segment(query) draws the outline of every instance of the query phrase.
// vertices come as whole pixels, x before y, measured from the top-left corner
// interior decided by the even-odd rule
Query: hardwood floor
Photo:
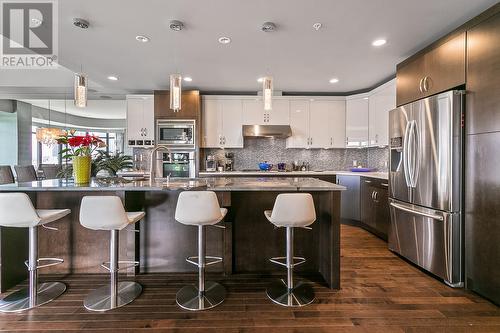
[[[22,314],[0,314],[0,331],[45,331],[128,332],[216,332],[220,333],[239,332],[364,332],[368,333],[419,332],[447,333],[500,332],[500,308],[469,292],[451,289],[405,262],[387,250],[384,242],[361,229],[350,226],[342,226],[341,246],[342,250],[341,291],[332,291],[316,281],[314,285],[317,299],[313,305],[298,309],[285,308],[272,304],[265,295],[265,289],[272,278],[253,275],[235,275],[228,278],[219,278],[228,290],[228,297],[222,305],[212,310],[196,313],[180,310],[175,303],[175,293],[182,285],[195,281],[195,275],[157,274],[137,277],[137,281],[144,285],[144,293],[130,305],[105,313],[90,313],[82,307],[82,299],[89,291],[106,281],[106,275],[73,275],[61,278],[68,286],[67,292],[54,302]]]

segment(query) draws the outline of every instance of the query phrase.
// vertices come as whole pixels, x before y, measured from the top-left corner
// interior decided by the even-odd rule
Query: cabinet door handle
[[[372,181],[368,180],[364,180],[364,182],[368,184],[372,183]]]
[[[373,190],[371,194],[371,199],[374,200],[374,196],[375,192]]]
[[[425,76],[423,80],[423,89],[426,93],[427,92],[429,87],[428,85],[428,81],[429,77],[427,76]]]
[[[147,136],[147,128],[144,128],[144,136]]]
[[[386,183],[382,183],[379,185],[386,187],[388,187],[388,184]]]
[[[421,77],[419,84],[419,89],[421,93],[423,93],[423,89],[422,84],[424,79],[422,78]]]

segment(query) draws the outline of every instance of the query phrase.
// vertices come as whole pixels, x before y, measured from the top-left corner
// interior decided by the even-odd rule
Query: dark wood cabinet
[[[361,222],[363,227],[386,241],[390,224],[388,200],[388,184],[386,180],[377,179],[365,177],[361,177]]]
[[[456,36],[433,48],[422,54],[418,54],[409,60],[398,65],[397,70],[397,104],[398,106],[451,89],[458,86],[465,84],[466,35],[464,32]]]
[[[201,97],[199,91],[194,90],[190,91],[183,91],[181,99],[181,104],[182,108],[178,113],[170,109],[170,93],[166,90],[154,91],[154,99],[155,119],[195,119],[199,121],[201,114]]]

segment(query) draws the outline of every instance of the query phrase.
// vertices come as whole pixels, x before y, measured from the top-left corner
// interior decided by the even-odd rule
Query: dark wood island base
[[[93,231],[82,227],[79,222],[79,208],[82,197],[86,195],[117,195],[121,197],[128,211],[144,210],[147,214],[144,220],[136,224],[136,230],[125,229],[120,232],[120,260],[140,260],[140,267],[126,271],[128,275],[154,273],[195,272],[195,268],[184,260],[197,252],[197,229],[176,222],[174,216],[179,190],[157,185],[136,184],[133,188],[122,187],[90,188],[73,188],[54,186],[30,187],[21,184],[14,188],[0,187],[2,191],[19,191],[29,193],[37,208],[70,208],[72,213],[54,225],[59,231],[41,229],[39,233],[39,256],[62,257],[64,264],[45,269],[41,274],[103,273],[100,264],[109,258],[109,236],[107,232]],[[280,267],[270,263],[268,258],[285,255],[285,234],[284,229],[274,227],[264,216],[264,210],[272,208],[277,194],[285,192],[304,191],[313,194],[317,218],[311,230],[297,230],[295,240],[296,254],[307,258],[306,263],[297,267],[297,273],[320,273],[329,288],[340,289],[340,194],[341,186],[317,180],[308,180],[323,186],[317,189],[305,186],[301,187],[289,179],[293,185],[289,188],[278,183],[275,187],[267,186],[261,190],[251,189],[226,183],[224,187],[216,184],[205,186],[194,185],[191,189],[216,191],[221,205],[229,211],[223,223],[225,229],[213,227],[207,229],[207,255],[223,256],[223,264],[210,267],[207,271],[228,275],[238,273],[257,273],[270,274],[283,271]],[[22,260],[2,267],[2,292],[23,280],[26,273]],[[24,236],[20,235],[15,244],[8,239],[2,238],[2,248],[17,248],[19,257],[27,256],[27,246],[21,246]],[[262,180],[268,185],[274,181]],[[239,180],[237,185],[241,185],[244,180]],[[300,184],[305,185],[305,180],[300,180]]]

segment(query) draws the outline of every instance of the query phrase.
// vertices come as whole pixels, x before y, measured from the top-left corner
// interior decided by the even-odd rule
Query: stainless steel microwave
[[[167,120],[158,120],[157,124],[156,141],[158,145],[164,145],[171,148],[195,149],[195,131],[196,127],[195,120],[179,120],[169,119]]]

